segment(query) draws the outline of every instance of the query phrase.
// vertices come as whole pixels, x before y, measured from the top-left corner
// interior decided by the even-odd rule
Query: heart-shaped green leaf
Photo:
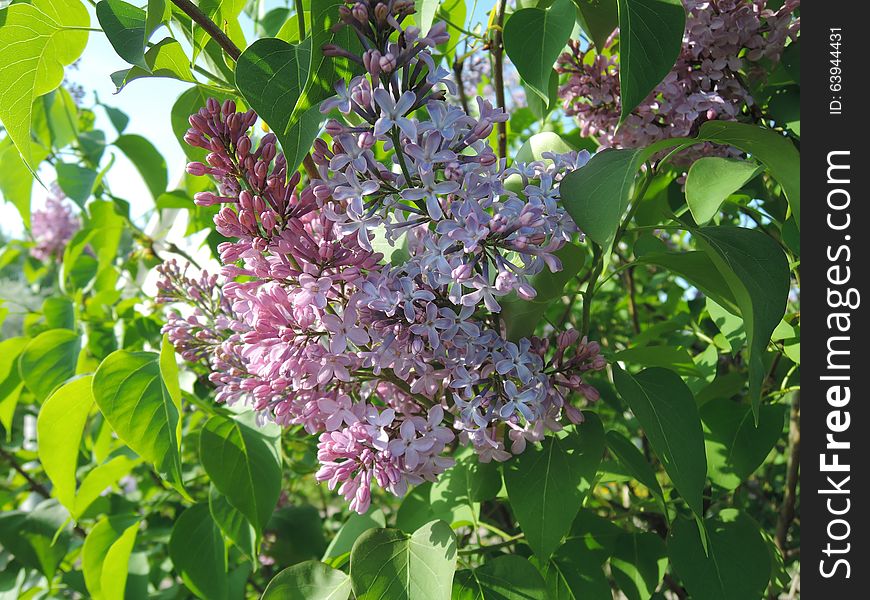
[[[295,111],[309,77],[312,51],[311,38],[307,38],[298,44],[294,45],[275,38],[265,38],[255,42],[244,51],[237,62],[236,75],[236,85],[250,107],[254,109],[278,137],[287,160],[288,174],[298,167],[320,129],[323,119],[319,112],[319,104],[297,115]]]
[[[552,70],[555,63],[571,35],[575,22],[575,9],[570,0],[556,0],[550,8],[527,8],[516,11],[507,20],[504,26],[504,44],[506,53],[527,85],[548,105],[549,101],[548,89]]]

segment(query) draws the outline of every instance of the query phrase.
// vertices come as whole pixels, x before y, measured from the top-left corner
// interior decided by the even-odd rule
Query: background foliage
[[[298,1],[294,6],[242,0],[216,2],[33,0],[0,2],[0,194],[17,208],[25,229],[19,239],[5,239],[1,255],[3,336],[0,345],[0,560],[1,597],[186,598],[642,599],[663,598],[732,599],[799,597],[799,486],[800,246],[799,115],[789,108],[799,90],[795,39],[766,80],[750,83],[757,103],[736,121],[708,120],[688,137],[669,137],[647,146],[603,150],[560,183],[561,201],[586,236],[585,244],[568,246],[563,276],[537,282],[538,298],[505,304],[504,324],[517,337],[569,324],[599,341],[610,366],[590,378],[602,399],[584,410],[585,419],[502,463],[483,463],[466,450],[438,481],[415,486],[401,499],[379,493],[365,515],[355,514],[314,480],[317,441],[300,428],[258,423],[252,413],[216,403],[205,373],[182,363],[161,333],[165,315],[155,303],[151,269],[172,255],[209,261],[222,237],[211,226],[216,208],[196,206],[191,198],[210,184],[187,175],[170,183],[165,160],[147,137],[125,132],[130,117],[108,104],[83,98],[63,78],[92,36],[105,36],[129,68],[109,75],[121,94],[147,94],[151,78],[171,78],[190,84],[180,98],[159,98],[188,159],[202,161],[206,152],[183,144],[188,116],[214,97],[258,110],[293,165],[300,165],[322,128],[318,106],[354,66],[322,55],[323,43],[338,42],[326,14],[338,4],[329,0]],[[437,58],[466,82],[460,95],[481,93],[510,108],[510,121],[492,133],[492,146],[510,161],[540,160],[546,151],[596,150],[598,142],[563,113],[558,94],[570,75],[553,69],[570,39],[618,59],[622,122],[667,76],[679,54],[687,15],[678,0],[520,0],[515,7],[417,0],[415,18],[425,32],[434,21],[447,20],[451,37]],[[74,204],[65,218],[80,228],[57,246],[34,234],[44,216],[30,210],[34,178]],[[152,197],[132,199],[105,178],[120,154],[132,160]],[[203,248],[163,236],[165,221],[184,218],[188,235],[204,231]],[[700,153],[688,165],[678,158],[712,143],[737,149],[726,156]],[[194,4],[218,29],[210,32],[181,9]],[[144,220],[131,217],[131,202],[153,204]],[[95,112],[104,110],[114,129],[95,129]],[[617,44],[606,40],[619,25]]]

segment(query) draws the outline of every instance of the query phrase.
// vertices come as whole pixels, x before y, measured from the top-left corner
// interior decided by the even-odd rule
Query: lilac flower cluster
[[[599,393],[583,379],[587,372],[605,367],[597,345],[569,329],[550,340],[535,338],[510,341],[503,334],[500,300],[507,296],[531,299],[537,295],[529,277],[562,266],[554,253],[580,232],[559,204],[558,183],[565,173],[585,165],[587,154],[546,155],[543,161],[506,167],[486,142],[496,124],[508,116],[478,97],[476,119],[444,99],[456,91],[447,71],[436,64],[430,50],[448,38],[443,22],[426,34],[400,24],[413,10],[413,2],[369,0],[341,8],[342,24],[355,29],[367,49],[361,57],[331,45],[323,53],[353,59],[365,74],[336,84],[337,95],[321,105],[325,113],[336,110],[345,117],[328,121],[326,129],[332,143],[316,139],[312,156],[316,173],[300,191],[300,174],[288,177],[286,159],[276,151],[274,134],[267,134],[255,145],[248,133],[257,115],[237,112],[233,103],[211,101],[190,119],[187,143],[209,150],[207,163],[190,163],[188,173],[215,177],[219,190],[195,195],[198,205],[222,205],[215,221],[218,232],[233,240],[219,245],[223,283],[208,275],[190,279],[174,262],[161,267],[160,300],[191,305],[188,317],[173,312],[165,329],[184,358],[206,363],[221,402],[248,402],[265,417],[284,425],[298,424],[319,437],[317,478],[346,498],[353,510],[364,513],[370,504],[372,482],[398,496],[421,481],[432,481],[453,463],[444,450],[456,443],[471,444],[482,461],[505,460],[530,442],[583,416],[568,400],[571,393],[595,401]],[[521,195],[505,189],[508,176],[523,183]],[[394,249],[392,264],[375,248],[387,245]]]
[[[69,241],[81,227],[81,223],[70,207],[68,203],[64,202],[65,196],[59,189],[55,188],[47,199],[44,207],[33,211],[31,222],[31,233],[35,244],[30,250],[31,256],[40,261],[58,261],[62,260],[65,249]]]
[[[674,68],[651,94],[632,112],[617,130],[621,110],[619,81],[619,67],[613,48],[617,32],[612,35],[600,54],[591,49],[583,50],[577,41],[569,42],[570,52],[563,53],[557,64],[557,70],[570,76],[560,90],[566,113],[577,117],[583,135],[594,137],[605,147],[642,147],[664,138],[695,135],[701,124],[708,120],[737,120],[745,118],[745,109],[755,104],[741,71],[751,78],[763,77],[763,73],[779,62],[787,40],[797,38],[801,20],[795,16],[800,0],[786,0],[778,10],[767,8],[767,0],[682,0],[688,14],[682,49]]]

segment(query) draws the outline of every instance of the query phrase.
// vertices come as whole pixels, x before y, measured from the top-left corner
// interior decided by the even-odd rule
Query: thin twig
[[[490,49],[493,56],[496,99],[498,108],[506,110],[503,64],[504,47],[503,40],[503,28],[506,0],[499,0],[496,16],[496,23],[493,34],[493,40]],[[497,124],[498,153],[500,158],[505,159],[507,154],[506,122],[502,121]]]
[[[241,51],[222,29],[207,16],[195,5],[189,0],[172,0],[173,3],[206,31],[213,40],[236,62],[240,56]]]
[[[794,394],[791,406],[789,436],[787,477],[785,493],[778,517],[775,541],[784,557],[787,552],[786,544],[789,530],[795,516],[796,491],[799,475],[800,427],[800,390]]]
[[[469,111],[468,100],[463,83],[462,76],[464,64],[464,60],[457,58],[453,64],[453,68],[461,104],[463,109],[467,114]]]
[[[8,462],[15,471],[25,479],[31,491],[38,494],[46,499],[51,498],[51,492],[41,483],[35,480],[30,474],[26,472],[13,455],[0,447],[0,454],[6,462]],[[88,534],[79,526],[74,524],[73,529],[77,535],[84,538]]]

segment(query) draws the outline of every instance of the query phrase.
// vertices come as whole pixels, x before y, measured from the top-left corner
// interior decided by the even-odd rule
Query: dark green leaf
[[[149,68],[145,61],[146,21],[146,14],[144,10],[120,0],[100,0],[96,6],[95,12],[103,31],[118,55],[127,62],[145,69]]]
[[[761,396],[761,387],[766,374],[763,359],[763,355],[773,331],[782,319],[786,307],[790,282],[788,260],[778,243],[761,231],[735,227],[705,227],[696,232],[698,241],[728,285],[737,302],[747,335],[750,395],[757,420]]]
[[[613,360],[643,366],[654,366],[668,368],[683,376],[698,376],[702,375],[686,349],[667,346],[636,346],[620,351],[613,355]]]
[[[452,600],[548,600],[546,584],[536,569],[526,558],[516,555],[503,555],[488,561],[483,565],[472,570],[461,570],[457,572],[453,582]]]
[[[115,140],[114,145],[122,151],[132,162],[142,177],[152,195],[155,199],[167,189],[168,179],[166,161],[153,144],[142,136],[131,134],[125,134]]]
[[[613,575],[621,592],[630,600],[649,600],[663,578],[668,561],[665,543],[658,535],[650,532],[641,533],[625,533],[618,539],[614,555],[610,562]]]
[[[68,512],[54,500],[47,500],[27,512],[16,510],[7,511],[0,515],[0,545],[21,563],[29,568],[38,569],[51,581],[57,568],[66,554],[70,541],[70,537],[65,525],[69,517]],[[60,531],[60,535],[55,539],[56,534]]]
[[[310,130],[313,118],[309,113],[321,104],[321,102],[335,94],[334,85],[339,80],[349,81],[353,76],[362,72],[362,66],[344,57],[326,57],[322,51],[324,45],[333,44],[353,54],[361,55],[363,51],[352,27],[343,26],[337,31],[332,30],[340,22],[339,7],[345,6],[344,0],[311,0],[311,18],[310,41],[309,50],[310,61],[303,69],[307,76],[303,83],[303,87],[289,121],[293,123],[306,122],[306,116]],[[288,172],[291,165],[288,159]]]
[[[641,425],[653,450],[659,458],[675,486],[689,506],[698,515],[702,514],[702,494],[706,477],[706,465],[702,427],[693,395],[687,386],[677,374],[666,369],[654,367],[632,375],[618,368],[613,369],[614,382],[621,397],[628,403]]]
[[[786,409],[785,405],[764,405],[760,407],[758,426],[754,421],[751,407],[723,398],[710,401],[701,407],[700,412],[705,432],[708,469],[711,480],[718,485],[728,489],[734,489],[760,466],[783,433],[783,426]]]
[[[97,176],[97,172],[93,169],[69,163],[56,163],[57,179],[58,184],[63,192],[71,199],[79,205],[83,207],[86,200],[92,195]]]
[[[568,532],[594,477],[604,451],[604,430],[596,414],[587,412],[584,423],[547,437],[541,445],[527,448],[524,453],[504,465],[504,480],[513,511],[526,537],[526,541],[539,558],[547,560]]]
[[[236,85],[250,106],[257,112],[276,134],[287,159],[288,173],[296,169],[319,131],[323,119],[317,110],[317,114],[304,111],[296,113],[295,109],[308,79],[312,53],[311,39],[307,38],[295,46],[278,39],[267,38],[256,41],[244,51],[238,61],[236,71]]]
[[[214,520],[225,537],[247,556],[252,559],[257,558],[256,549],[257,533],[245,516],[228,501],[226,497],[219,492],[213,484],[209,487],[209,509]]]
[[[667,517],[667,508],[662,490],[652,467],[638,448],[628,439],[616,431],[608,431],[606,435],[607,446],[610,451],[633,478],[648,488],[661,504],[663,514]]]
[[[619,52],[620,65],[621,121],[625,120],[629,115],[671,71],[682,48],[682,41],[686,20],[686,13],[680,0],[617,0],[618,6],[620,31]]]
[[[223,600],[228,597],[227,588],[228,587],[226,550],[220,530],[211,516],[207,503],[199,503],[185,510],[176,520],[169,543],[169,553],[175,568],[191,591],[204,600]]]
[[[601,53],[605,46],[607,39],[619,25],[617,0],[574,0],[581,17],[581,25],[591,38],[598,53]]]
[[[276,506],[281,489],[281,460],[276,436],[266,434],[234,420],[219,416],[213,416],[204,424],[199,437],[200,457],[204,469],[215,486],[235,508],[241,512],[260,533],[265,528]]]
[[[596,552],[592,551],[579,539],[569,539],[559,548],[549,562],[539,567],[546,580],[549,600],[611,600],[613,595],[607,578],[600,563],[605,559],[599,559]]]
[[[504,25],[504,41],[505,51],[522,78],[531,89],[541,97],[545,104],[549,104],[549,84],[554,64],[565,46],[573,30],[575,19],[575,10],[569,0],[556,0],[549,9],[535,8],[527,8],[516,11],[507,20]]]
[[[718,518],[705,520],[709,543],[707,549],[703,548],[695,522],[681,519],[674,524],[668,544],[668,552],[671,563],[694,600],[743,600],[761,598],[767,586],[771,574],[770,556],[758,525],[753,519],[733,509],[726,509],[719,514]]]

